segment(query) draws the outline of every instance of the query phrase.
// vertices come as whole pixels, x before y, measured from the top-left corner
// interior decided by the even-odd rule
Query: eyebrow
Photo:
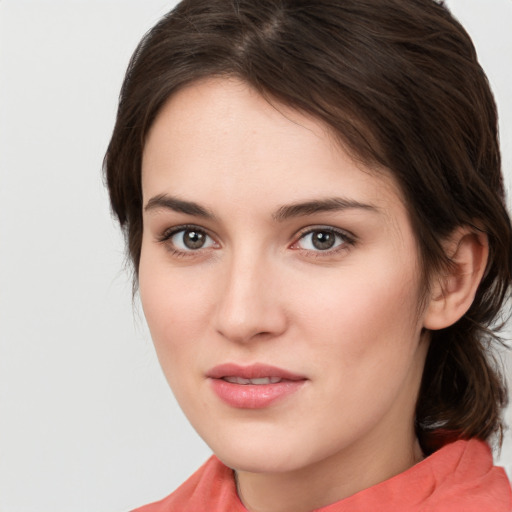
[[[144,211],[148,212],[153,210],[166,209],[173,210],[173,211],[207,219],[214,219],[215,215],[209,210],[194,202],[184,200],[165,194],[160,194],[151,198],[144,207]]]
[[[304,216],[331,211],[341,211],[351,209],[360,209],[377,213],[381,212],[376,206],[348,199],[337,197],[315,200],[281,206],[273,215],[273,219],[278,222],[286,220],[290,218]]]
[[[344,198],[336,197],[296,203],[280,206],[272,216],[273,220],[277,222],[281,222],[290,218],[311,215],[324,212],[333,211],[341,211],[351,209],[359,209],[379,213],[380,209],[375,206]],[[177,212],[213,220],[217,217],[208,209],[194,202],[180,199],[176,197],[165,194],[160,194],[151,198],[144,207],[144,211],[149,211],[163,209],[168,209]]]

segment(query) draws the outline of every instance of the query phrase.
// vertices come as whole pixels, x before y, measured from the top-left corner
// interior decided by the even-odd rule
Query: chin
[[[264,451],[261,449],[256,449],[252,450],[247,450],[243,453],[237,452],[230,450],[223,451],[216,453],[217,457],[227,466],[237,471],[255,473],[284,473],[296,470],[303,466],[299,461],[294,460],[294,457],[283,453],[277,453],[274,451]]]
[[[315,462],[319,458],[323,455],[307,449],[312,447],[307,445],[303,440],[296,440],[296,442],[287,435],[288,439],[281,439],[269,440],[267,436],[262,435],[255,438],[248,436],[235,438],[235,436],[226,436],[225,442],[217,440],[209,446],[215,454],[226,466],[239,471],[255,473],[284,473],[298,470]]]

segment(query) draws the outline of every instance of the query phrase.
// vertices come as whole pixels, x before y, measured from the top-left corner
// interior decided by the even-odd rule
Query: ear
[[[440,272],[433,283],[429,301],[424,316],[424,327],[431,330],[438,330],[454,324],[467,312],[473,301],[487,264],[489,250],[487,234],[467,226],[463,226],[455,230],[444,245],[446,252],[452,263],[449,268]]]

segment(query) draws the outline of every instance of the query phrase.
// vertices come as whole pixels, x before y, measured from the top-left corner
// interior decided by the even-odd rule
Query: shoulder
[[[365,512],[376,509],[380,512],[512,512],[512,493],[508,479],[503,469],[494,466],[491,452],[487,444],[476,439],[456,441],[443,447],[405,472],[323,509],[322,512]]]
[[[194,512],[205,511],[214,512],[228,510],[235,512],[246,512],[238,498],[232,470],[225,465],[217,457],[213,456],[188,479],[169,496],[157,502],[144,506],[133,511],[134,512],[177,512],[181,511]]]
[[[485,442],[475,439],[467,441],[458,441],[441,449],[432,456],[430,467],[435,484],[434,490],[428,502],[427,511],[452,512],[462,511],[469,512],[512,512],[512,492],[509,480],[503,468],[494,466],[491,450]]]

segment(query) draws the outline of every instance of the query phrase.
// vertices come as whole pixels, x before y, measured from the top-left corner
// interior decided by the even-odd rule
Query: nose
[[[273,263],[262,258],[257,259],[251,254],[245,256],[233,257],[225,270],[222,289],[215,319],[217,332],[225,338],[237,343],[245,343],[259,339],[267,339],[276,337],[282,334],[287,328],[287,317],[283,302],[283,284],[282,275]]]

